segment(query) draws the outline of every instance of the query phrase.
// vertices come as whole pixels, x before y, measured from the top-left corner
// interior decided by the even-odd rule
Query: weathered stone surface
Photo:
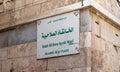
[[[76,3],[82,1],[80,0],[17,0],[15,1],[11,1],[10,3],[12,7],[8,6],[11,8],[8,10],[7,11],[7,13],[3,14],[2,15],[0,19],[0,25],[1,23],[0,27],[1,25],[0,29],[7,28],[13,26],[20,25],[22,23],[29,22],[27,21],[32,21],[37,18],[38,18],[38,14],[39,16],[44,14],[45,12],[47,13],[52,10],[58,8],[68,5]],[[8,12],[9,10],[11,11],[9,12]]]
[[[13,68],[14,72],[29,72],[29,68],[28,70],[29,64],[29,58],[27,57],[25,58],[19,58],[15,59],[13,65],[14,67]]]
[[[18,56],[18,50],[16,46],[10,46],[12,47],[8,47],[8,52],[7,53],[8,55],[6,56],[10,59],[13,58],[17,58]]]
[[[6,24],[0,24],[0,30],[4,29],[9,27],[9,23],[4,23]]]
[[[36,56],[29,56],[31,57],[19,58],[15,59],[13,65],[14,67],[13,68],[14,72],[45,72],[46,68],[46,60],[38,60],[40,61],[36,60]]]
[[[46,1],[48,2],[42,3],[41,13],[43,13],[51,10],[65,6],[73,4],[81,1],[82,0],[50,0]]]
[[[7,46],[8,46],[8,32],[3,32],[5,33],[0,33],[0,48]]]
[[[36,47],[37,49],[36,45],[37,47],[36,42],[32,42],[30,43],[24,44],[13,46],[8,48],[8,58],[13,58],[24,57],[36,55]]]
[[[10,14],[9,13],[5,13],[7,14],[0,15],[0,25],[4,24],[9,23],[10,19]]]
[[[104,20],[102,19],[100,19],[101,28],[100,26],[101,30],[100,28],[101,32],[101,37],[107,41],[111,42],[112,43],[117,46],[120,46],[120,39],[119,41],[120,37],[120,30],[110,24]]]
[[[83,67],[89,66],[92,64],[88,64],[87,61],[87,56],[89,58],[87,54],[85,53],[87,52],[86,48],[82,48],[81,50],[80,48],[80,54],[75,55],[65,56],[53,58],[48,59],[48,65],[47,69],[49,70],[53,70],[64,69],[74,68]],[[89,51],[89,48],[88,49]]]
[[[13,18],[16,22],[20,20],[21,18],[21,10],[18,10],[10,14],[13,16]],[[15,24],[10,24],[10,26],[13,26]]]
[[[1,48],[0,51],[0,61],[8,59],[7,58],[7,48]]]
[[[91,47],[91,32],[82,32],[84,33],[80,33],[80,48],[86,48]]]
[[[120,19],[120,11],[119,13],[120,9],[118,9],[119,7],[116,0],[115,1],[113,0],[104,0],[102,1],[98,0],[94,0],[98,2],[96,3],[98,3],[110,12],[117,17],[119,17]]]
[[[108,43],[110,42],[104,41],[104,40],[97,37],[93,36],[93,40],[94,38],[93,43],[92,58],[92,72],[119,72],[119,68],[118,63],[119,63],[118,56],[117,52],[113,45],[114,44]]]
[[[9,46],[18,44],[18,42],[17,33],[15,29],[8,32],[11,34],[9,34],[8,45]]]
[[[1,14],[4,10],[4,9],[3,5],[0,5],[0,12]]]
[[[5,60],[3,61],[2,62],[2,72],[10,72],[12,68],[12,61],[10,60]]]
[[[37,29],[36,24],[34,22],[28,25],[21,26],[16,29],[13,30],[9,32],[9,36],[8,45],[11,46],[9,45],[14,45],[28,42],[36,41],[37,35],[36,33]]]
[[[92,33],[97,36],[102,38],[105,39],[105,40],[110,42],[117,46],[120,46],[120,39],[119,41],[120,37],[120,30],[114,26],[110,23],[106,21],[106,20],[99,17],[99,14],[97,15],[93,13],[91,13],[92,19]]]
[[[17,53],[18,51],[18,57],[30,56],[35,55],[36,55],[36,50],[37,46],[36,48],[36,43],[32,42],[33,43],[24,44],[16,46],[18,50]]]
[[[41,60],[37,60],[36,57],[37,56],[31,56],[29,59],[29,72],[45,72],[46,70],[47,64],[47,60],[45,59]]]
[[[40,14],[41,5],[39,4],[38,4],[31,6],[27,6],[23,9],[21,11],[21,18],[22,20],[26,20],[26,19],[34,17],[38,15],[39,14]]]
[[[24,7],[26,2],[25,1],[27,0],[15,0],[15,8],[18,9],[23,7],[23,5]]]
[[[41,9],[41,13],[48,12],[46,11],[52,10],[56,8],[58,8],[64,6],[64,1],[66,0],[49,0],[48,2],[42,3],[41,7],[42,5]]]
[[[15,8],[15,1],[8,1],[10,2],[5,3],[7,4],[3,3],[4,7],[4,10],[7,11],[11,10]]]
[[[91,18],[90,13],[88,9],[84,9],[80,11],[80,30],[81,34],[83,32],[88,32],[92,31],[91,28],[92,28],[91,25]]]
[[[100,17],[99,16],[94,14],[95,13],[91,13],[92,21],[92,33],[99,37],[101,37],[101,31],[100,27],[101,27]]]
[[[19,27],[21,28],[16,29],[17,33],[18,42],[19,44],[29,42],[36,41],[37,35],[36,30],[37,32],[37,27],[35,23],[31,23],[31,24],[23,26]]]

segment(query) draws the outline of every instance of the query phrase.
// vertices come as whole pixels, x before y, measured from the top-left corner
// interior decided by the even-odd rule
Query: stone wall
[[[21,44],[21,42],[17,41],[16,40],[17,43],[13,45],[14,44],[10,44],[8,47],[0,48],[0,72],[119,72],[120,70],[120,32],[119,27],[115,27],[113,23],[112,22],[108,22],[103,18],[92,12],[91,12],[89,8],[85,8],[80,10],[80,53],[75,55],[71,55],[58,57],[45,59],[37,60],[36,55],[37,50],[36,52],[37,47],[36,38],[33,37],[37,35],[34,32],[31,37],[35,40],[31,42],[28,38],[25,43]],[[10,43],[3,42],[9,40],[7,35],[11,33],[11,40],[9,41],[14,42],[15,41],[14,39],[16,38],[20,40],[24,40],[27,38],[23,35],[27,32],[29,36],[29,31],[33,32],[37,31],[31,28],[38,22],[34,21],[32,26],[21,28],[16,28],[18,24],[22,21],[24,22],[26,20],[31,18],[35,18],[38,15],[42,15],[48,12],[49,14],[51,10],[70,5],[78,2],[82,0],[15,0],[12,2],[9,3],[13,5],[7,7],[9,8],[5,8],[1,5],[0,6],[1,9],[4,8],[3,10],[4,13],[0,13],[0,33],[5,36],[1,36],[0,37],[2,37],[0,43],[2,45],[7,45]],[[5,28],[13,27],[15,26],[16,30],[12,32]],[[116,14],[115,10],[108,9],[109,11],[118,17],[120,17]],[[107,3],[103,3],[97,0],[99,3],[105,7],[109,7],[104,5]],[[14,35],[18,33],[16,32],[21,32],[17,34],[18,38]],[[32,22],[28,23],[31,24]],[[5,32],[10,31],[7,33]],[[21,29],[20,30],[20,31],[17,30]]]
[[[88,58],[89,60],[89,53],[88,48],[81,48],[80,50],[80,54],[68,56],[65,56],[53,58],[38,60],[36,58],[36,42],[32,42],[32,43],[23,44],[9,47],[1,49],[0,50],[0,69],[1,67],[0,71],[3,72],[89,72],[91,68],[88,66],[90,66],[87,60]]]
[[[9,2],[9,3],[7,8],[5,8],[2,3],[0,6],[0,10],[2,10],[4,11],[0,13],[0,29],[9,28],[7,27],[18,25],[16,24],[20,24],[20,23],[25,21],[29,19],[33,19],[37,17],[39,14],[39,16],[44,14],[45,13],[58,8],[73,4],[82,1],[80,0],[16,0]],[[10,3],[10,7],[9,5]]]
[[[45,59],[37,60],[36,55],[37,50],[36,52],[37,47],[36,46],[36,42],[27,43],[16,45],[11,46],[2,48],[0,48],[0,71],[3,72],[90,72],[91,70],[91,25],[89,21],[90,21],[90,13],[88,9],[83,9],[85,10],[80,10],[80,53],[75,55],[71,55],[58,57]],[[25,36],[21,36],[22,39]],[[14,43],[14,39],[13,37],[13,41]],[[87,17],[88,19],[85,18]],[[14,38],[14,33],[13,36]]]
[[[92,57],[91,55],[92,63],[92,72],[119,72],[120,70],[120,63],[119,65],[120,61],[119,57],[120,51],[119,52],[120,48],[119,50],[120,47],[120,28],[118,28],[114,26],[113,27],[113,23],[107,22],[106,19],[100,17],[94,13],[91,13],[92,21]]]
[[[4,31],[1,31],[0,34],[0,48],[6,47],[10,46],[15,45],[26,43],[36,41],[37,37],[37,26],[36,22],[30,22],[32,23],[22,25],[20,26],[16,26],[8,29]]]
[[[105,0],[99,1],[101,0],[94,0],[96,1],[102,6],[114,15],[119,18],[120,18],[120,7],[117,2],[117,0]]]

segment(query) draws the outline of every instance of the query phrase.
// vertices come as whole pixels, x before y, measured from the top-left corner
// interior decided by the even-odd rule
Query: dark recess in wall
[[[37,26],[36,22],[32,22],[32,23],[25,24],[23,25],[10,28],[9,28],[5,30],[0,31],[0,48],[6,47],[9,46],[21,44],[31,42],[36,41],[37,37]]]

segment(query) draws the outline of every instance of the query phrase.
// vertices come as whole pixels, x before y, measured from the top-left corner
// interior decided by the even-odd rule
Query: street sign
[[[79,15],[79,11],[75,11],[71,12],[63,14],[48,18],[40,20],[37,23],[37,59],[39,59],[53,57],[66,55],[75,54],[79,53],[79,26],[80,23],[79,18],[80,20]]]

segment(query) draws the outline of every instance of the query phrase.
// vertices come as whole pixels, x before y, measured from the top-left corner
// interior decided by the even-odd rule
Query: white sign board
[[[38,59],[53,57],[67,55],[71,54],[75,54],[79,53],[79,23],[80,25],[79,16],[79,11],[75,11],[68,13],[59,15],[57,16],[52,17],[40,20],[37,23],[37,59]]]

